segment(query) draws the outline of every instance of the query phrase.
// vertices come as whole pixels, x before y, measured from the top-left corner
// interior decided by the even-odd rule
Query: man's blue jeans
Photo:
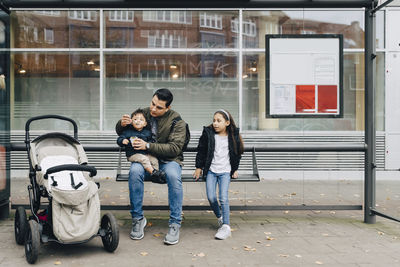
[[[206,185],[207,197],[209,201],[211,207],[215,214],[217,218],[223,217],[223,224],[228,224],[229,226],[230,220],[230,210],[229,203],[228,192],[230,181],[230,173],[215,173],[211,171],[208,171],[206,179]],[[219,188],[219,203],[216,195],[216,191],[217,183]],[[221,212],[221,208],[222,208],[222,215]],[[220,208],[219,204],[222,206]]]
[[[160,163],[160,170],[164,171],[166,174],[168,189],[168,198],[170,210],[170,215],[169,224],[174,223],[181,224],[181,219],[183,195],[183,190],[181,177],[182,171],[182,167],[176,162],[172,161],[165,163]],[[143,209],[144,181],[146,180],[150,180],[150,174],[146,172],[141,164],[133,162],[131,165],[129,173],[129,192],[131,208],[130,213],[131,211],[132,218],[139,219],[143,218]]]

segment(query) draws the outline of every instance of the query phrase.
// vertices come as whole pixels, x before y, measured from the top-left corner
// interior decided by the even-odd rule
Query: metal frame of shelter
[[[365,152],[364,177],[364,223],[376,223],[376,215],[400,222],[400,220],[375,210],[376,196],[376,150],[375,105],[376,47],[375,43],[376,35],[376,12],[394,0],[389,0],[378,6],[378,0],[361,1],[345,0],[336,1],[332,0],[290,0],[286,1],[278,0],[231,0],[173,1],[150,0],[146,1],[122,0],[105,0],[101,1],[91,0],[84,0],[80,1],[72,0],[39,1],[31,0],[20,0],[16,1],[6,0],[0,0],[0,8],[10,14],[10,9],[33,8],[151,8],[205,8],[209,9],[228,8],[365,8],[365,139],[364,144],[338,144],[331,146],[324,145],[312,146],[305,146],[301,144],[265,144],[251,148],[255,151],[270,152],[308,152],[335,151],[339,152],[348,151],[360,151]],[[112,151],[119,149],[115,147],[93,147],[85,146],[85,150]],[[354,206],[344,206],[333,205],[324,207],[327,209],[355,209]],[[290,209],[303,210],[318,209],[318,206],[309,206],[301,205]],[[17,144],[10,144],[10,150],[24,150],[23,145]],[[252,207],[246,206],[246,209],[259,210],[263,207]],[[289,209],[286,205],[283,209]],[[270,207],[269,211],[275,209]],[[275,210],[281,208],[277,206]]]

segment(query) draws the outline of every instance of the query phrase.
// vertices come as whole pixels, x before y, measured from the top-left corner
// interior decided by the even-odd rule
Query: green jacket
[[[184,145],[186,136],[186,123],[182,120],[177,121],[172,131],[171,132],[172,121],[181,115],[173,110],[169,110],[162,116],[156,118],[158,124],[157,139],[155,143],[150,143],[150,146],[148,152],[152,155],[156,157],[161,160],[168,161],[175,161],[181,165],[183,165],[183,153],[182,149]],[[133,127],[132,125],[128,125],[125,127],[121,127],[121,121],[119,120],[116,125],[115,131],[119,135],[128,127]],[[151,120],[150,112],[149,108],[144,108],[144,114],[149,124]]]

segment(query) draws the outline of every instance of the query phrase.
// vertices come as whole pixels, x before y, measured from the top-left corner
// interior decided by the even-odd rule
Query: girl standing
[[[231,115],[228,111],[222,109],[215,112],[212,124],[204,128],[197,147],[196,164],[196,169],[193,175],[197,182],[203,171],[203,177],[206,181],[206,187],[207,197],[211,207],[218,220],[219,228],[215,236],[216,239],[225,239],[232,235],[229,221],[230,213],[228,194],[230,179],[238,177],[238,169],[240,160],[243,153],[243,142],[239,130],[236,126]],[[217,183],[219,188],[219,204],[217,199],[216,192]]]

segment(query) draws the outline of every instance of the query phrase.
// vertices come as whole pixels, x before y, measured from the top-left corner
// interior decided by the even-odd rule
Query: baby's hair
[[[132,112],[131,116],[131,120],[135,115],[140,114],[142,114],[146,121],[147,124],[147,119],[144,113],[144,110],[142,108],[138,108],[138,109],[133,112]]]
[[[225,120],[230,122],[230,123],[227,127],[227,132],[230,137],[234,140],[234,133],[237,128],[232,116],[229,112],[223,109],[222,109],[215,111],[214,115],[218,113],[218,114],[222,115]],[[242,138],[240,134],[239,135],[239,146],[238,148],[236,142],[233,142],[234,149],[235,153],[239,155],[243,154],[244,150],[244,147]]]

